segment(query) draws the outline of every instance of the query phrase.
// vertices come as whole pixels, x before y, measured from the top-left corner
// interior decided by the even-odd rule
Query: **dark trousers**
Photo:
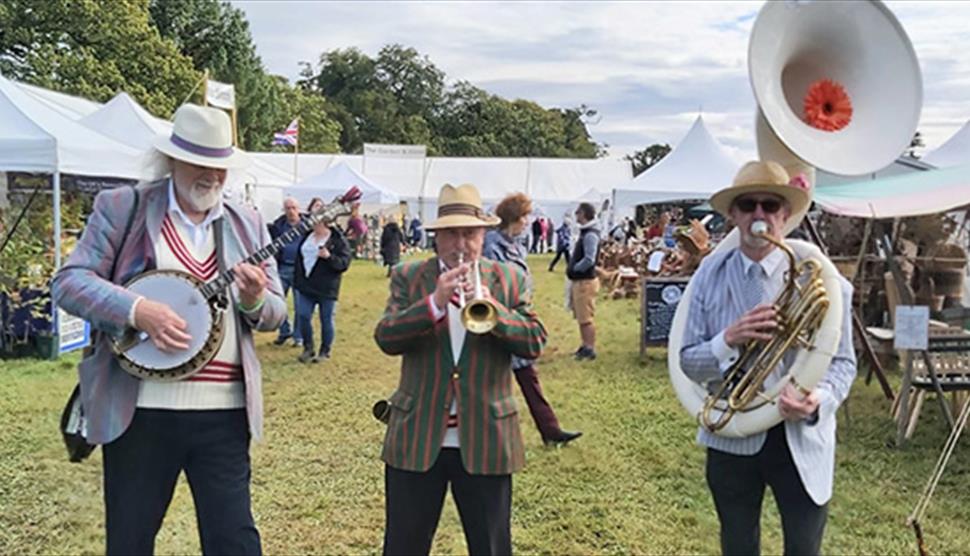
[[[280,338],[288,338],[292,335],[296,339],[302,338],[296,317],[298,310],[296,290],[294,288],[294,324],[292,332],[288,316],[286,316],[280,326],[278,336]],[[279,264],[278,271],[283,291],[284,301],[292,286],[294,279],[294,264]]]
[[[526,400],[530,412],[543,439],[553,438],[560,433],[560,426],[557,418],[551,406],[544,396],[538,378],[536,368],[532,365],[514,371],[515,377]]]
[[[385,466],[386,520],[383,554],[388,555],[425,555],[429,554],[449,483],[459,512],[470,555],[510,555],[512,550],[511,543],[510,520],[512,482],[511,475],[471,475],[463,467],[459,450],[454,448],[444,448],[431,468],[424,473],[407,471]]]
[[[556,254],[554,258],[551,262],[549,266],[549,270],[553,271],[556,264],[557,264],[561,257],[565,256],[568,263],[569,254],[568,251],[568,246],[557,249]]]
[[[250,506],[250,471],[248,423],[245,410],[178,411],[170,410],[137,409],[131,425],[119,439],[103,446],[104,488],[108,555],[141,555],[154,553],[154,542],[170,502],[180,471],[185,471],[194,501],[202,550],[204,554],[261,554],[260,536],[254,524]]]
[[[819,555],[827,516],[827,505],[817,506],[805,491],[787,445],[783,423],[769,430],[765,444],[758,454],[751,456],[739,456],[708,448],[706,471],[708,485],[712,493],[721,526],[720,536],[723,555],[760,555],[760,519],[765,486],[771,487],[781,517],[784,540],[784,555]]]

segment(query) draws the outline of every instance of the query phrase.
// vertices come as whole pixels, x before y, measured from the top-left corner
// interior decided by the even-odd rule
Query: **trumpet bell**
[[[921,72],[913,46],[897,19],[880,1],[845,1],[841,2],[768,2],[760,11],[751,33],[748,56],[750,81],[759,107],[772,131],[788,150],[811,165],[836,174],[859,175],[878,170],[892,163],[909,145],[918,124],[922,102]],[[807,115],[810,104],[830,111],[832,117],[823,122]]]
[[[490,301],[483,299],[473,299],[464,306],[461,312],[461,320],[463,325],[467,331],[476,334],[486,334],[492,330],[497,324],[498,316],[497,309]]]

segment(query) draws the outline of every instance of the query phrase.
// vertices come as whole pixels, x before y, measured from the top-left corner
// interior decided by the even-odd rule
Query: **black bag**
[[[87,428],[80,397],[80,385],[78,384],[74,389],[61,415],[60,426],[69,460],[76,463],[85,460],[97,446],[86,442]]]
[[[97,446],[87,442],[87,422],[85,418],[80,393],[80,384],[77,384],[70,395],[66,405],[62,411],[60,422],[60,429],[70,462],[79,463],[88,457]],[[115,257],[109,276],[114,279],[117,258],[122,252],[126,240],[130,232],[139,201],[139,192],[136,186],[134,192],[134,203],[129,215],[124,234]],[[88,357],[94,352],[90,347],[84,349],[84,358]],[[92,347],[97,340],[97,330],[92,335]]]

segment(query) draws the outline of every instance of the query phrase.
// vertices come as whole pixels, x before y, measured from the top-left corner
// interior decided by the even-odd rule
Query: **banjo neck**
[[[350,212],[352,203],[360,197],[360,192],[355,186],[343,196],[326,205],[318,211],[301,218],[299,224],[281,235],[274,241],[258,250],[242,261],[249,264],[258,265],[277,254],[286,244],[308,232],[314,225],[321,221],[331,222],[339,216]],[[224,291],[235,279],[235,272],[231,268],[201,287],[201,292],[205,299],[210,301]]]

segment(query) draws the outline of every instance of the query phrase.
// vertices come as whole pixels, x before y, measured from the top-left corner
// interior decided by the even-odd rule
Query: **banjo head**
[[[138,277],[126,286],[129,291],[153,301],[166,304],[187,323],[187,333],[190,337],[188,349],[174,352],[165,352],[158,349],[146,334],[135,332],[140,335],[115,345],[117,354],[125,370],[140,377],[155,380],[178,380],[193,374],[213,356],[221,343],[221,335],[217,335],[219,342],[213,347],[213,330],[218,328],[216,320],[220,316],[201,293],[200,288],[203,284],[200,280],[189,274],[177,271],[151,271]]]

